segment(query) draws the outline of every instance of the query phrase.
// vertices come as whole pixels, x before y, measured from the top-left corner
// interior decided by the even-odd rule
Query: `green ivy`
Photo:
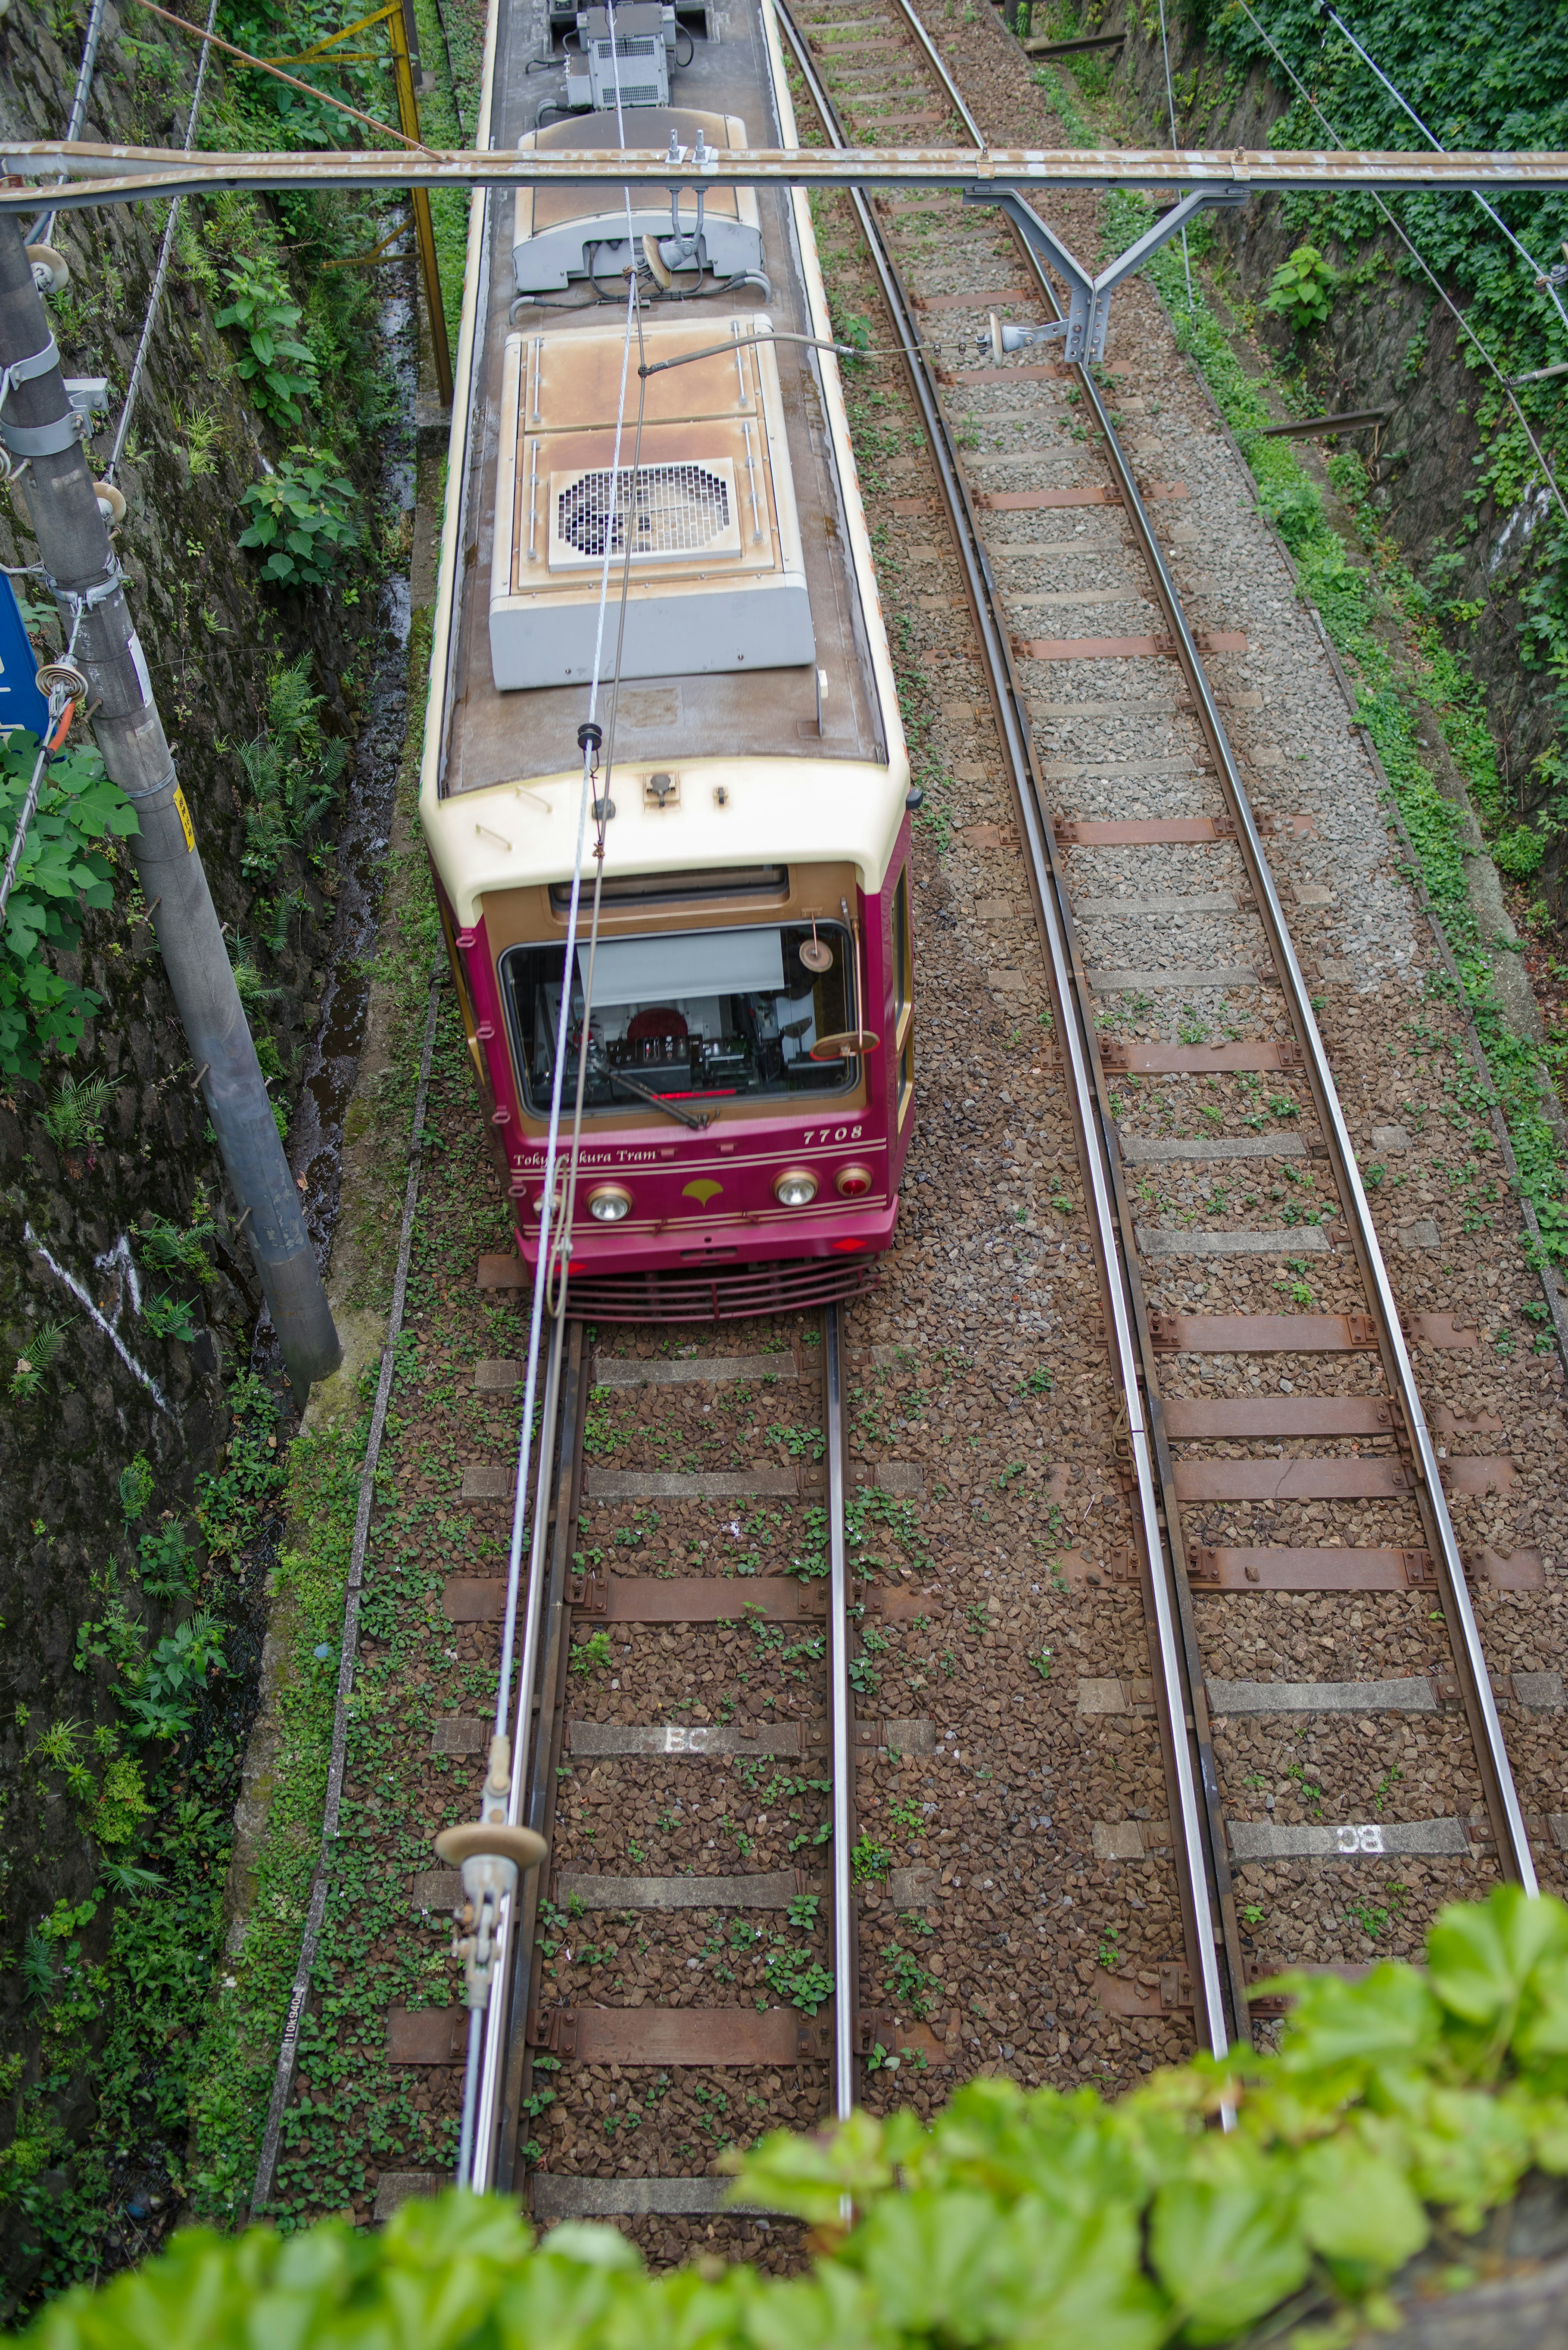
[[[270,475],[246,487],[242,501],[254,517],[237,541],[242,547],[266,551],[261,578],[284,586],[319,587],[326,586],[341,556],[358,546],[361,534],[353,518],[355,490],[332,455],[300,445]]]
[[[296,428],[303,423],[303,403],[312,399],[317,391],[317,361],[312,350],[295,335],[303,316],[302,307],[291,300],[277,266],[266,256],[248,255],[224,275],[233,300],[214,317],[218,328],[239,328],[246,344],[235,364],[264,417]]]
[[[46,1052],[71,1055],[81,1041],[87,1022],[102,1007],[102,997],[58,972],[55,958],[73,952],[81,936],[83,907],[102,910],[112,903],[112,864],[102,844],[138,833],[138,818],[118,786],[107,780],[97,751],[71,748],[50,758],[20,859],[0,935],[0,1076],[37,1080]],[[0,831],[7,849],[19,820],[38,754],[38,738],[18,728],[0,742]]]
[[[1547,0],[1517,0],[1501,15],[1482,0],[1363,0],[1352,19],[1357,37],[1449,149],[1560,151],[1568,146],[1568,68],[1560,11]],[[1388,206],[1505,378],[1551,365],[1563,358],[1563,327],[1549,294],[1469,193],[1456,192],[1393,197]],[[1541,474],[1517,415],[1495,378],[1469,342],[1460,345],[1474,384],[1472,415],[1482,443],[1461,533],[1474,536],[1490,498],[1494,527],[1532,501],[1524,561],[1509,584],[1521,600],[1521,655],[1532,667],[1568,654],[1568,528],[1552,502],[1540,498]],[[1335,28],[1321,21],[1312,0],[1275,0],[1256,14],[1347,147],[1379,150],[1425,148],[1420,134]],[[1289,102],[1269,136],[1274,149],[1318,148],[1325,136],[1313,108],[1297,94],[1237,0],[1189,0],[1188,24],[1240,72],[1261,68]],[[1286,224],[1322,244],[1332,236],[1351,253],[1390,244],[1386,221],[1369,194],[1305,192],[1284,198]],[[1541,267],[1558,262],[1568,230],[1568,189],[1500,193],[1493,203]],[[1522,385],[1516,395],[1561,477],[1563,451],[1560,382]],[[1415,263],[1397,245],[1389,253],[1393,272],[1426,286]]]
[[[1024,2091],[1004,2075],[970,2082],[926,2127],[908,2110],[880,2122],[861,2112],[829,2135],[773,2134],[732,2164],[738,2199],[807,2221],[821,2249],[808,2275],[784,2279],[711,2261],[651,2278],[617,2229],[567,2223],[540,2243],[509,2202],[455,2194],[406,2204],[381,2235],[327,2220],[289,2239],[258,2229],[235,2239],[192,2230],[133,2276],[73,2293],[47,2311],[29,2336],[48,2350],[117,2350],[199,2338],[210,2350],[287,2339],[292,2350],[397,2341],[472,2350],[549,2342],[553,2350],[671,2349],[697,2343],[784,2350],[832,2341],[837,2350],[1094,2343],[1103,2350],[1224,2342],[1294,2302],[1292,2316],[1329,2321],[1324,2342],[1398,2322],[1389,2285],[1439,2231],[1472,2237],[1532,2168],[1568,2175],[1568,1908],[1504,1887],[1481,1905],[1444,1909],[1428,1934],[1426,1970],[1386,1963],[1355,1985],[1326,1973],[1285,1977],[1297,2001],[1277,2056],[1244,2049],[1159,2074],[1112,2106],[1091,2089]]]

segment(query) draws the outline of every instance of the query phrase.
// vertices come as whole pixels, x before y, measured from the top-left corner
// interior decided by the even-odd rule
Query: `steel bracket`
[[[1069,296],[1064,358],[1068,364],[1104,359],[1112,290],[1203,210],[1231,210],[1246,202],[1251,192],[1245,185],[1200,190],[1185,196],[1155,221],[1148,230],[1096,277],[1091,276],[1051,228],[1015,190],[983,184],[965,188],[964,203],[999,206],[1031,246],[1068,284]]]
[[[577,2032],[577,2014],[575,2009],[559,2007],[549,2011],[536,2011],[527,2019],[526,2042],[530,2047],[545,2052],[568,2062],[576,2055]]]
[[[607,1578],[599,1573],[588,1571],[569,1574],[566,1592],[567,1603],[574,1610],[586,1615],[602,1617],[607,1614],[608,1599]]]

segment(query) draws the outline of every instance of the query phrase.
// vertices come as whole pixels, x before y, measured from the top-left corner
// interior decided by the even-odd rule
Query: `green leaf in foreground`
[[[799,2216],[813,2230],[814,2272],[789,2280],[711,2263],[651,2277],[613,2227],[562,2225],[537,2244],[513,2207],[461,2194],[405,2205],[379,2238],[328,2221],[284,2238],[263,2229],[232,2239],[190,2230],[140,2272],[56,2302],[27,2337],[53,2350],[335,2350],[420,2345],[420,2350],[1159,2350],[1164,2344],[1214,2345],[1306,2322],[1335,2342],[1391,2321],[1398,2271],[1439,2231],[1472,2234],[1533,2168],[1568,2173],[1568,2106],[1559,2077],[1568,1908],[1503,1887],[1478,1906],[1444,1910],[1430,1933],[1428,1971],[1385,1964],[1360,1983],[1305,1976],[1278,2055],[1243,2048],[1157,2074],[1113,2106],[1088,2089],[1025,2091],[1003,2075],[970,2082],[926,2126],[908,2111],[880,2121],[862,2112],[822,2135],[772,2134],[732,2161],[738,2200]]]

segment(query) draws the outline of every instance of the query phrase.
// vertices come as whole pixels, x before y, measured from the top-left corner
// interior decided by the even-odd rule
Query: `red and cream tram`
[[[523,1259],[535,1262],[563,989],[570,989],[564,1139],[587,1053],[571,1286],[579,1309],[609,1319],[731,1315],[826,1301],[863,1286],[892,1234],[914,1104],[909,771],[836,359],[799,339],[831,335],[806,199],[784,190],[711,192],[705,205],[587,186],[477,199],[471,233],[420,803],[483,1100],[504,1156]],[[614,55],[595,10],[580,16],[564,88],[577,101],[622,81],[625,149],[793,144],[795,125],[767,0],[724,11],[720,42],[701,10],[680,19],[693,54],[644,36],[657,8],[621,9]],[[485,78],[491,142],[622,149],[613,108],[538,127],[541,77],[503,11]],[[566,971],[566,929],[583,791],[578,730],[587,717],[596,641],[603,672],[597,713],[609,750],[602,902],[585,1037],[592,825],[576,954]],[[647,376],[636,467],[637,348],[621,414],[628,266],[639,269],[642,359],[679,363]],[[669,102],[624,104],[634,66],[643,95]],[[600,635],[606,535],[610,593]]]

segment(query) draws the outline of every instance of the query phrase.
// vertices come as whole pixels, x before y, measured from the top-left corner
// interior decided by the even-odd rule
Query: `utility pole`
[[[341,1350],[198,851],[190,813],[179,784],[56,348],[16,218],[0,217],[0,366],[9,388],[0,395],[0,441],[26,468],[21,482],[46,577],[59,607],[72,660],[87,681],[94,733],[107,772],[136,809],[140,829],[130,846],[244,1232],[298,1399],[340,1361]]]

